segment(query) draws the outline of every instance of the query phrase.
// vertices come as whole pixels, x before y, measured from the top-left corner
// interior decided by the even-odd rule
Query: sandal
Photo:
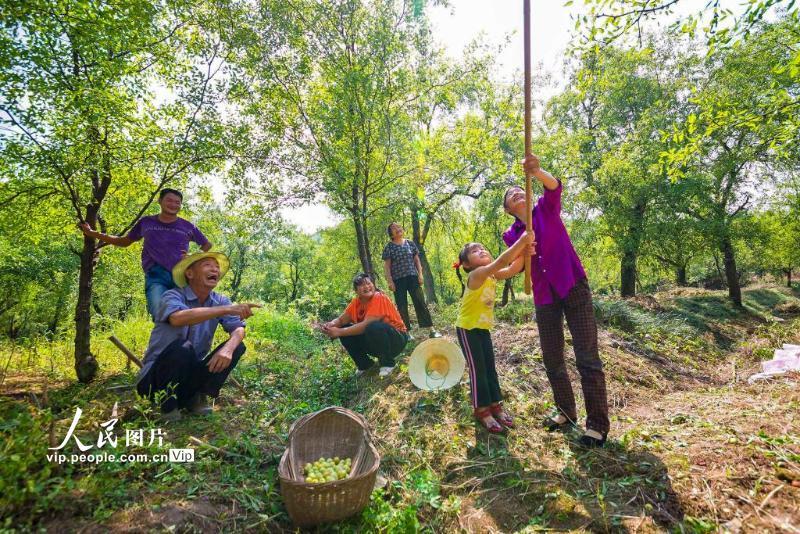
[[[478,408],[473,411],[476,418],[488,432],[495,434],[500,434],[504,432],[504,429],[494,418],[489,407]]]
[[[514,421],[512,417],[507,413],[504,410],[501,403],[493,403],[490,407],[491,413],[498,422],[503,426],[507,428],[514,428]]]

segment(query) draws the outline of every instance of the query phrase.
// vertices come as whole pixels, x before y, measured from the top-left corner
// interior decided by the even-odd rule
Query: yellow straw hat
[[[443,338],[433,338],[420,343],[411,354],[408,365],[408,371],[413,384],[423,390],[442,390],[447,389],[459,383],[463,375],[465,367],[465,360],[459,347],[454,343]]]
[[[220,281],[228,271],[230,262],[228,258],[225,254],[218,252],[202,252],[189,255],[180,260],[172,269],[172,276],[174,281],[177,286],[182,288],[187,285],[187,281],[185,277],[185,271],[194,263],[203,259],[210,258],[214,258],[218,263],[220,270]]]

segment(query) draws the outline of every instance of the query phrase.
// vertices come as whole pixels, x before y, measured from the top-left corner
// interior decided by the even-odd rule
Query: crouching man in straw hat
[[[177,263],[171,273],[177,287],[164,293],[155,317],[155,323],[137,383],[138,394],[160,402],[164,420],[176,420],[180,418],[180,408],[186,408],[194,413],[207,414],[213,410],[206,400],[208,396],[216,398],[222,386],[244,352],[245,319],[253,315],[252,308],[261,306],[254,304],[232,304],[229,298],[213,291],[228,269],[229,261],[225,255],[217,252],[204,252],[187,256]],[[211,344],[219,324],[231,337],[211,351]]]

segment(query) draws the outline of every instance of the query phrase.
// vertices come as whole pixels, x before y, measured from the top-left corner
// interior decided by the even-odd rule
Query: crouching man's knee
[[[241,357],[246,351],[246,347],[244,343],[245,342],[240,342],[235,349],[233,353],[233,360],[234,364],[238,362],[238,361]]]

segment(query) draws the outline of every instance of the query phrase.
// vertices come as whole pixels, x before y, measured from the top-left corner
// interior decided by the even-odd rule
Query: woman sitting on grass
[[[380,377],[386,377],[394,370],[396,357],[402,352],[409,339],[406,328],[398,311],[390,299],[376,288],[369,274],[360,273],[353,280],[353,288],[356,295],[341,315],[332,321],[317,325],[317,328],[331,339],[339,338],[347,351],[357,366],[356,377],[360,376],[374,364],[369,356],[377,356],[380,363]]]

